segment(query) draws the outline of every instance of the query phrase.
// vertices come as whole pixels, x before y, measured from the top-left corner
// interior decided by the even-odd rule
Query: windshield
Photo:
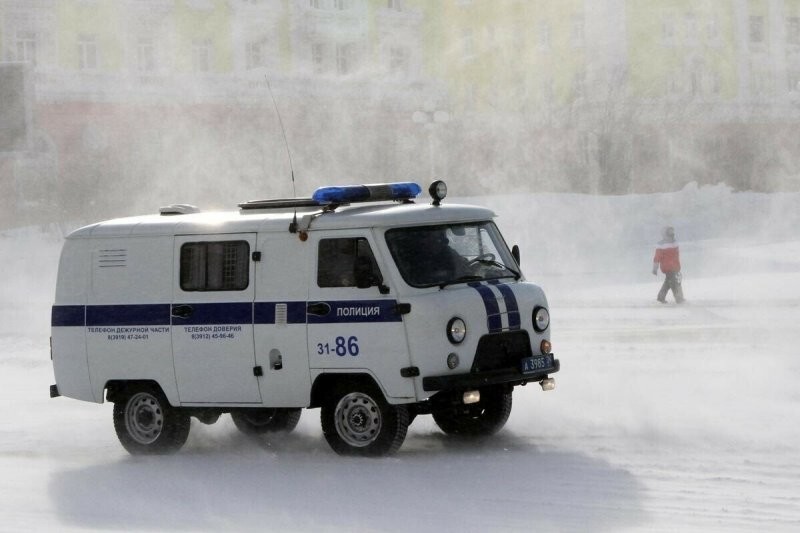
[[[391,254],[404,280],[410,285],[416,287],[444,286],[454,283],[480,281],[510,277],[519,278],[518,267],[495,225],[491,222],[466,223],[393,229],[386,232],[386,240]]]

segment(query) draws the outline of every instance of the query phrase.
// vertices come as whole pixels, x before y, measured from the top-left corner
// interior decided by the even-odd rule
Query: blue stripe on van
[[[476,290],[480,295],[483,301],[487,315],[487,326],[490,333],[496,333],[502,331],[502,322],[499,310],[499,306],[496,297],[490,288],[478,282],[471,282],[468,285]]]
[[[86,326],[116,326],[149,325],[169,325],[170,304],[141,304],[139,305],[98,305],[86,307]]]
[[[53,306],[51,312],[51,325],[54,327],[86,326],[86,306],[80,305],[59,305],[57,306]]]
[[[507,314],[509,323],[509,330],[516,330],[520,329],[521,323],[518,303],[515,295],[512,289],[508,285],[503,283],[499,280],[490,280],[489,283],[497,287],[501,293],[505,301]]]
[[[286,324],[306,324],[385,322],[402,322],[402,316],[396,312],[396,300],[346,300],[325,302],[331,309],[325,316],[307,315],[307,301],[281,302],[239,302],[217,303],[115,305],[68,305],[52,306],[51,326],[58,327],[162,325],[261,324],[276,324],[276,305],[286,304]],[[172,309],[177,306],[191,307],[191,313],[185,317],[171,316]]]
[[[308,314],[308,324],[343,323],[364,323],[387,322],[402,322],[402,316],[396,310],[397,301],[393,300],[344,300],[320,302],[330,306],[330,312],[321,316]]]
[[[192,308],[191,314],[185,317],[172,316],[172,324],[181,326],[186,325],[200,325],[223,324],[229,325],[236,324],[253,324],[253,306],[252,302],[232,302],[230,303],[207,303],[173,304],[173,309],[178,306],[186,306]]]
[[[306,301],[294,301],[292,302],[256,302],[254,305],[254,317],[253,319],[255,324],[276,324],[276,307],[281,304],[286,305],[286,324],[302,324],[306,323]]]

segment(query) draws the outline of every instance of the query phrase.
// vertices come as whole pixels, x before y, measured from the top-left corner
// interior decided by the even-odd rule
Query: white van
[[[513,387],[536,381],[549,391],[560,363],[551,353],[548,306],[542,290],[521,276],[518,249],[509,250],[486,207],[441,204],[447,188],[440,180],[430,185],[431,204],[412,201],[422,190],[415,182],[319,188],[311,198],[246,202],[236,212],[202,212],[187,204],[162,208],[160,214],[106,221],[78,229],[67,237],[61,255],[52,320],[51,355],[56,379],[50,394],[99,403],[114,402],[114,427],[122,445],[132,454],[176,452],[187,440],[191,416],[209,424],[228,412],[239,429],[250,434],[293,430],[303,408],[321,408],[321,425],[327,441],[338,454],[386,455],[400,448],[411,420],[418,414],[430,414],[445,433],[472,436],[493,434],[504,425],[511,411]]]

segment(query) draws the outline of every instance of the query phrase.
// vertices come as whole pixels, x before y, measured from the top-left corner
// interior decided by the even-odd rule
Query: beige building
[[[439,0],[0,0],[0,54],[4,95],[0,125],[0,189],[5,217],[17,221],[16,211],[58,205],[48,211],[102,215],[111,200],[143,198],[129,209],[150,208],[157,198],[230,204],[247,195],[288,195],[288,143],[302,194],[322,183],[446,177],[467,193],[484,192],[500,179],[521,190],[565,190],[618,193],[676,189],[691,181],[769,190],[800,186],[800,138],[795,127],[800,114],[800,0]],[[191,180],[193,193],[186,195],[185,180]],[[283,116],[286,140],[276,117]]]

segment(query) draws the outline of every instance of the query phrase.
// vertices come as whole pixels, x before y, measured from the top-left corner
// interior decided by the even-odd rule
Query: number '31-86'
[[[359,348],[357,336],[351,336],[346,338],[342,336],[335,337],[334,344],[328,343],[317,343],[317,355],[329,355],[334,354],[341,357],[348,355],[353,356],[357,356],[359,353]]]

